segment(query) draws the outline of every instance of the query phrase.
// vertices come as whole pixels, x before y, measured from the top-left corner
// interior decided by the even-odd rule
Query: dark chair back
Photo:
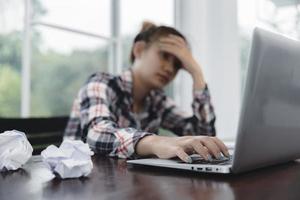
[[[0,133],[5,131],[14,129],[25,133],[34,150],[32,154],[38,154],[48,146],[52,144],[59,146],[62,141],[63,133],[67,123],[69,117],[65,116],[60,117],[40,118],[0,118]]]

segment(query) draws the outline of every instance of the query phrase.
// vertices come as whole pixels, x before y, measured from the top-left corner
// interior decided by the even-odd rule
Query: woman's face
[[[161,89],[164,87],[173,80],[179,70],[178,59],[174,56],[165,52],[160,51],[158,44],[154,42],[148,47],[144,49],[139,60],[141,65],[140,76],[141,74],[143,80],[150,88],[155,89]]]

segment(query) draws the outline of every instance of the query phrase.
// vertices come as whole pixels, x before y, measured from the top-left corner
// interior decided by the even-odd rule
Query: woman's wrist
[[[199,67],[199,71],[195,72],[192,74],[193,84],[193,89],[196,90],[203,90],[205,88],[206,84],[206,82],[205,82],[203,74],[200,68]]]
[[[197,90],[204,89],[206,84],[205,82],[203,73],[200,65],[193,59],[192,58],[189,69],[186,70],[191,74],[193,80],[194,90]]]
[[[137,143],[136,148],[136,153],[140,156],[149,156],[154,155],[154,151],[155,145],[159,139],[159,136],[155,135],[150,135],[140,139],[141,140]]]

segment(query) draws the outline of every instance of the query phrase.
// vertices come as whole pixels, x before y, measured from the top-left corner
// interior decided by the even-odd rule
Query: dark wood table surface
[[[88,178],[82,178],[61,180],[57,178],[50,180],[39,157],[33,157],[23,168],[13,172],[0,172],[0,200],[16,200],[56,199],[73,200],[108,199],[112,200],[119,199],[154,199],[180,199],[184,200],[195,199],[249,199],[253,200],[262,199],[266,200],[283,199],[300,199],[300,162],[292,162],[246,173],[238,175],[219,175],[195,173],[187,171],[169,169],[146,167],[136,167],[131,165],[127,165],[125,160],[94,156],[93,159],[94,167],[91,174]]]

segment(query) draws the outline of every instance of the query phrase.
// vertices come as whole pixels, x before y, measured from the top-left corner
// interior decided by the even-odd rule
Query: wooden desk
[[[84,178],[63,180],[57,179],[49,180],[46,175],[45,170],[42,163],[35,157],[21,169],[14,172],[5,172],[0,174],[0,200],[31,200],[42,199],[73,200],[78,199],[82,200],[103,199],[115,200],[120,199],[130,200],[137,199],[149,199],[153,200],[164,199],[180,199],[184,200],[195,199],[240,199],[247,200],[268,199],[272,200],[277,199],[300,199],[300,162],[294,162],[265,169],[258,170],[244,174],[232,176],[233,175],[211,175],[167,169],[146,167],[137,167],[127,166],[126,161],[116,159],[93,156],[94,168],[89,178]]]

